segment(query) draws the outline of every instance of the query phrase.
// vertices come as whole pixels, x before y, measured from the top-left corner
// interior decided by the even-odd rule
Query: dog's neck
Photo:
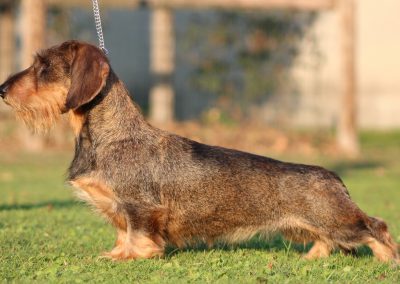
[[[122,82],[118,79],[116,75],[111,71],[106,85],[102,91],[93,101],[74,112],[74,118],[79,127],[74,127],[77,138],[88,135],[93,143],[97,145],[106,145],[113,142],[121,140],[126,140],[139,139],[143,134],[153,130],[153,129],[145,120],[138,106],[132,100],[128,91]]]
[[[76,136],[75,155],[69,170],[69,180],[74,180],[76,177],[87,174],[94,170],[97,153],[111,151],[116,143],[124,141],[145,147],[157,141],[157,130],[147,123],[141,113],[139,108],[132,100],[127,90],[122,82],[116,77],[114,73],[110,73],[106,86],[100,94],[91,102],[72,113],[70,121],[75,131]]]

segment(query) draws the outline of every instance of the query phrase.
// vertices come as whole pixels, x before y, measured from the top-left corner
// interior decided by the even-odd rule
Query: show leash
[[[100,13],[99,5],[97,0],[92,0],[93,9],[95,24],[99,42],[99,47],[107,56],[109,52],[108,51],[105,47],[104,37],[103,34],[101,18]]]

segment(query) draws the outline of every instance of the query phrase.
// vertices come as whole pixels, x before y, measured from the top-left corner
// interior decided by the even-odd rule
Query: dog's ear
[[[95,96],[99,94],[106,84],[110,69],[108,61],[104,54],[100,50],[93,46],[87,45],[82,46],[75,46],[73,53],[73,57],[71,67],[71,85],[66,100],[66,109],[75,109],[91,101]]]

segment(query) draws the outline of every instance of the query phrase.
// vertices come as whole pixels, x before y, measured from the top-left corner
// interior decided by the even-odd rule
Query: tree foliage
[[[196,17],[184,36],[185,51],[186,57],[195,67],[191,75],[194,85],[201,91],[213,94],[222,108],[239,110],[245,113],[250,105],[258,104],[268,99],[287,83],[289,70],[299,52],[299,47],[303,37],[316,18],[316,14],[309,12],[275,11],[271,12],[218,12],[202,17]]]

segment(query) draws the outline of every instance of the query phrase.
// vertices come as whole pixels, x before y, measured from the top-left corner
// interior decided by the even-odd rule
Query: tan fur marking
[[[15,84],[14,84],[7,97],[7,103],[11,105],[15,111],[17,118],[21,119],[28,127],[37,132],[44,132],[53,126],[55,122],[59,119],[62,113],[62,109],[65,103],[65,98],[67,91],[66,89],[56,84],[44,86],[36,88],[35,84],[31,78],[32,75],[27,75]]]
[[[99,181],[95,180],[91,178],[80,178],[71,182],[71,185],[81,190],[77,192],[78,197],[88,202],[94,206],[99,212],[106,216],[108,220],[110,220],[112,224],[121,229],[126,230],[127,225],[125,218],[121,213],[117,212],[117,199],[113,191],[108,187],[104,184]]]
[[[316,240],[313,246],[310,250],[304,257],[305,259],[309,260],[314,259],[325,258],[329,257],[330,254],[332,250],[331,245],[330,247],[327,243],[318,240],[317,242]]]
[[[69,116],[69,121],[75,135],[76,136],[78,136],[83,126],[84,120],[85,119],[84,114],[82,114],[76,111],[72,110],[71,110],[68,112]]]
[[[150,258],[159,256],[159,257],[163,255],[164,251],[164,247],[165,243],[158,244],[153,240],[146,234],[140,231],[132,231],[134,232],[128,230],[128,232],[124,242],[116,247],[110,252],[105,254],[104,256],[113,260],[123,260],[143,258]]]
[[[366,243],[371,249],[376,258],[381,261],[386,262],[393,260],[396,262],[399,262],[399,257],[397,251],[397,247],[390,247],[378,241],[374,238],[368,238],[368,239]]]
[[[111,258],[112,260],[113,256],[114,256],[122,254],[124,250],[124,246],[127,240],[127,232],[124,230],[117,229],[117,236],[115,244],[115,246],[110,252],[106,252],[102,254],[102,257],[109,258]]]

